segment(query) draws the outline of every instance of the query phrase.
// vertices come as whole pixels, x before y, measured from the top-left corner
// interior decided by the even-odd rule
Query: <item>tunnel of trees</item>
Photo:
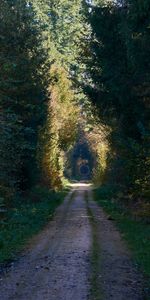
[[[42,186],[55,190],[63,189],[65,177],[75,179],[91,179],[97,186],[107,185],[115,189],[123,201],[140,202],[146,214],[150,209],[149,197],[150,193],[150,62],[150,4],[149,0],[138,1],[134,0],[107,1],[103,0],[92,1],[42,0],[1,0],[0,7],[0,101],[1,108],[0,113],[1,135],[0,151],[1,179],[1,192],[0,205],[11,207],[17,194],[25,194],[34,186]]]
[[[82,136],[74,147],[73,151],[71,164],[72,172],[72,178],[80,180],[90,180],[92,176],[93,163],[93,159],[91,151],[90,151],[88,143],[86,139]]]

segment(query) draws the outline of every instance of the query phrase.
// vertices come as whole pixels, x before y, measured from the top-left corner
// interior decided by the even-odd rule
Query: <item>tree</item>
[[[0,73],[1,91],[1,109],[2,131],[1,154],[2,178],[2,189],[5,196],[8,196],[18,189],[24,189],[29,187],[33,178],[32,173],[36,166],[36,151],[38,126],[42,124],[45,108],[44,100],[45,86],[43,71],[46,54],[42,46],[40,26],[36,22],[36,15],[31,2],[29,4],[24,0],[9,1],[1,0],[1,6],[0,16],[1,22],[1,38],[0,59],[1,69]],[[31,171],[31,162],[33,167]]]
[[[149,88],[149,64],[148,60],[149,54],[149,39],[148,32],[149,16],[148,11],[149,5],[148,1],[141,2],[137,1],[111,2],[99,1],[97,5],[91,7],[88,14],[88,19],[91,25],[92,31],[90,49],[90,55],[87,64],[88,79],[87,84],[84,88],[91,100],[98,108],[100,117],[104,124],[111,126],[112,132],[109,139],[111,144],[111,150],[109,161],[111,178],[112,178],[129,190],[136,194],[136,197],[140,195],[142,197],[144,189],[148,191],[148,178],[147,174],[149,167],[149,153],[146,144],[149,144],[149,108],[147,104],[149,100],[148,92]],[[115,174],[120,174],[119,181]]]

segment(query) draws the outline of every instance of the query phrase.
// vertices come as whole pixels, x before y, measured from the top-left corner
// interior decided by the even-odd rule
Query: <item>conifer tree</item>
[[[36,15],[34,10],[32,4],[24,0],[8,1],[2,0],[0,13],[1,25],[1,39],[0,58],[1,68],[0,72],[1,92],[1,128],[2,132],[1,151],[1,177],[3,194],[9,196],[17,189],[24,189],[30,186],[32,179],[32,170],[36,170],[36,155],[37,133],[37,128],[41,123],[45,112],[44,103],[44,76],[41,80],[41,68],[44,64],[46,54],[42,48],[40,27],[36,22]]]
[[[148,188],[149,157],[150,157],[148,149],[149,141],[149,109],[147,104],[149,101],[148,89],[149,85],[149,71],[150,71],[148,59],[150,53],[148,28],[149,28],[149,1],[120,1],[112,2],[98,1],[98,5],[92,5],[89,11],[88,17],[92,30],[89,59],[87,63],[88,78],[90,78],[85,89],[90,98],[97,106],[101,119],[106,124],[112,127],[112,132],[110,139],[113,156],[109,158],[110,164],[110,178],[114,183],[115,181],[137,195],[143,196],[149,193]]]

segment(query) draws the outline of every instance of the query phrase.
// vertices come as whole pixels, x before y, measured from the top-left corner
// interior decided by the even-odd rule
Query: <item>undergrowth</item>
[[[144,273],[146,280],[146,285],[145,289],[146,295],[150,290],[150,234],[149,236],[150,230],[150,224],[146,223],[141,220],[134,220],[129,210],[125,210],[118,202],[114,200],[113,193],[115,197],[115,193],[110,186],[103,186],[95,189],[94,192],[95,198],[99,205],[104,208],[105,211],[110,215],[111,219],[115,221],[116,224],[121,232],[123,237],[126,241],[133,255],[134,262],[137,266]]]
[[[26,243],[32,236],[40,231],[44,226],[52,217],[54,213],[57,206],[60,205],[66,193],[65,191],[59,192],[50,191],[45,188],[37,187],[30,192],[28,196],[24,197],[19,197],[15,198],[13,202],[13,206],[6,212],[5,216],[1,217],[0,224],[1,228],[0,233],[0,263],[7,262],[15,258],[18,252],[22,250]]]

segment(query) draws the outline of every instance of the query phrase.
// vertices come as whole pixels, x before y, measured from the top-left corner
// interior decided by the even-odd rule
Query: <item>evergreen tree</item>
[[[112,180],[126,187],[137,195],[144,196],[144,190],[148,192],[149,178],[148,180],[149,160],[149,154],[146,144],[149,144],[149,109],[147,105],[149,96],[146,91],[149,85],[149,64],[148,60],[149,54],[149,40],[148,29],[149,23],[148,2],[144,1],[142,4],[138,1],[127,1],[112,3],[108,3],[104,1],[99,1],[97,5],[91,7],[88,16],[92,29],[90,52],[90,57],[87,63],[87,69],[90,79],[85,89],[91,99],[98,107],[101,120],[112,128],[112,133],[110,137],[113,156],[110,161],[111,163],[110,167]]]
[[[6,1],[1,0],[1,7],[0,15],[1,23],[1,39],[0,58],[1,68],[0,72],[1,92],[1,119],[2,131],[1,154],[2,188],[4,195],[9,195],[19,188],[24,189],[30,186],[33,177],[32,172],[36,167],[36,155],[37,133],[38,127],[42,122],[45,110],[44,106],[44,75],[41,79],[41,72],[45,59],[45,55],[41,41],[40,27],[36,22],[36,15],[31,2],[29,5],[26,0]]]

